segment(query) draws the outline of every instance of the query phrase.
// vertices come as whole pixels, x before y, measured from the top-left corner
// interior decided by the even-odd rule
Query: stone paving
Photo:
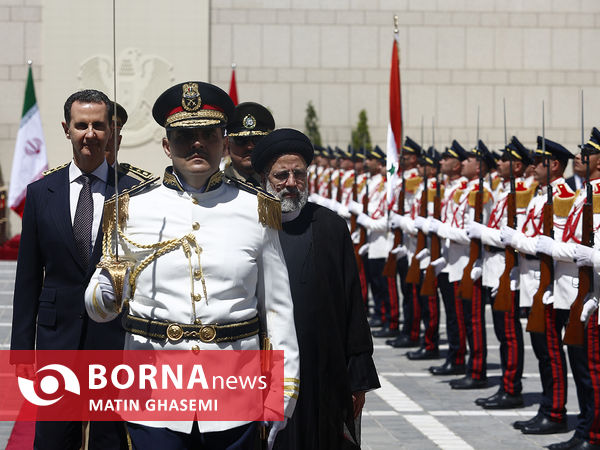
[[[449,388],[448,381],[454,377],[433,377],[426,369],[438,361],[411,362],[403,355],[407,350],[393,349],[385,345],[385,339],[375,339],[375,360],[382,383],[382,389],[368,394],[362,420],[362,448],[371,450],[404,449],[424,450],[437,448],[450,449],[533,449],[570,438],[572,431],[566,434],[545,436],[524,435],[510,426],[513,421],[531,417],[537,410],[536,402],[541,389],[537,369],[537,362],[533,356],[528,336],[525,340],[524,408],[504,411],[486,411],[472,403],[478,396],[489,396],[497,390],[500,379],[498,344],[493,331],[490,312],[488,307],[487,323],[488,343],[488,374],[491,382],[489,388],[473,391],[456,391]],[[0,261],[0,350],[9,348],[15,263]],[[568,403],[570,430],[574,427],[577,403],[573,379],[569,377]],[[0,449],[5,447],[12,428],[12,422],[0,422]],[[441,322],[441,347],[443,356],[446,348],[444,318],[442,313]]]

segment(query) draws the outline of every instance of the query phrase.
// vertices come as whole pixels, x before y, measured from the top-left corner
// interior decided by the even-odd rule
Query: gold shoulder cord
[[[127,214],[129,198],[126,194],[120,199],[119,210],[119,224],[116,225],[116,230],[118,234],[124,241],[137,248],[144,249],[154,250],[154,252],[142,260],[138,265],[134,267],[130,274],[129,281],[130,290],[129,297],[126,302],[133,298],[135,291],[137,278],[142,271],[155,260],[163,255],[180,247],[182,248],[188,260],[191,284],[191,294],[194,318],[196,315],[195,302],[202,300],[202,295],[195,293],[194,284],[194,279],[201,280],[204,298],[208,304],[208,299],[206,285],[201,264],[201,258],[202,248],[199,246],[193,233],[190,233],[180,238],[172,239],[152,244],[141,244],[135,242],[125,235],[122,228],[127,219]],[[112,249],[110,237],[115,230],[116,216],[115,208],[108,204],[105,207],[105,218],[109,218],[103,222],[103,230],[104,234],[103,239],[103,261],[115,261],[115,256]],[[198,270],[193,270],[192,259],[192,247],[198,258]]]

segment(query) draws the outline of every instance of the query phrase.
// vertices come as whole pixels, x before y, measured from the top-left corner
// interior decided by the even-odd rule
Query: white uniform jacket
[[[204,193],[190,193],[184,190],[168,168],[162,185],[129,198],[128,219],[122,230],[128,241],[120,240],[119,257],[135,262],[135,267],[155,251],[132,244],[148,245],[191,236],[187,241],[188,251],[179,245],[154,259],[135,278],[135,291],[129,303],[129,313],[135,317],[187,324],[224,324],[243,321],[259,316],[275,350],[284,350],[284,374],[285,380],[284,415],[291,418],[295,404],[299,382],[299,355],[288,275],[277,230],[260,224],[257,196],[232,184],[222,182],[220,172],[212,177]],[[184,350],[196,346],[200,349],[255,350],[260,348],[259,336],[255,335],[232,342],[214,343],[183,339],[175,342],[152,339],[128,333],[125,340],[125,350],[149,349]],[[97,299],[102,297],[98,285],[99,268],[93,276],[86,292],[86,308],[92,319],[99,321],[109,320],[116,314]],[[223,422],[197,422],[201,432],[221,431],[239,426],[247,422]],[[147,422],[143,424],[154,427],[166,427],[179,432],[191,433],[193,422]]]
[[[466,177],[462,176],[454,180],[448,181],[445,188],[441,211],[441,222],[450,224],[453,222],[458,204],[454,199],[455,196],[460,196],[462,191],[466,189],[468,181]],[[457,244],[449,239],[443,239],[442,254],[446,261],[446,265],[442,271],[446,273],[458,273],[462,274],[464,268],[468,262],[468,249],[463,245]]]

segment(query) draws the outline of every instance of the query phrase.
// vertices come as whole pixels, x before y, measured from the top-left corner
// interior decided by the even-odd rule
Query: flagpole
[[[117,232],[119,221],[119,210],[118,173],[118,141],[117,118],[117,78],[116,71],[117,73],[116,56],[116,0],[112,0],[113,18],[113,31],[113,91],[114,95],[113,114],[112,120],[113,124],[113,132],[115,156],[114,167],[115,199],[115,232],[114,236],[115,254],[115,259],[118,260],[118,238],[117,240],[118,232]]]

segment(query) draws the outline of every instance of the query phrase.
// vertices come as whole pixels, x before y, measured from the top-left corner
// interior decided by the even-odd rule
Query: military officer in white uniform
[[[219,170],[219,163],[227,144],[225,128],[233,114],[234,106],[228,95],[218,87],[203,82],[188,82],[173,86],[159,97],[153,106],[153,118],[167,130],[162,147],[174,165],[166,169],[162,184],[120,200],[121,210],[128,203],[127,219],[119,222],[119,258],[132,263],[131,271],[125,277],[123,297],[128,305],[128,314],[123,323],[127,332],[124,349],[202,350],[206,349],[259,350],[259,326],[269,337],[274,350],[284,350],[284,414],[287,419],[292,415],[299,387],[299,369],[298,350],[288,275],[278,236],[281,219],[279,200],[241,181],[225,180]],[[209,421],[126,423],[134,448],[253,448],[259,431],[257,422]],[[121,298],[106,270],[97,269],[86,292],[86,308],[92,318],[100,322],[110,320],[115,314],[114,298]],[[286,420],[273,423],[268,440],[273,441],[277,431],[285,425]],[[108,237],[115,235],[115,221],[104,224]],[[102,261],[109,261],[111,257],[108,244]]]

